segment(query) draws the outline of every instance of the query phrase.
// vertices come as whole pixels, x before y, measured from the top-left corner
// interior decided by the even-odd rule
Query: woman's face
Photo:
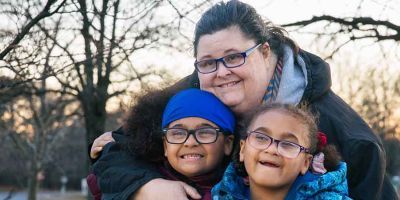
[[[239,67],[233,68],[226,68],[223,64],[219,62],[217,71],[206,74],[198,73],[200,84],[200,88],[210,92],[217,96],[222,102],[228,106],[237,114],[242,114],[261,104],[263,98],[274,70],[275,66],[270,64],[269,60],[272,54],[267,43],[264,44],[248,56],[245,63]],[[198,51],[196,59],[198,61],[210,59],[216,59],[234,53],[242,52],[256,45],[254,40],[246,38],[240,29],[235,26],[210,34],[201,36],[198,45]]]
[[[191,134],[184,144],[170,144],[164,138],[164,151],[170,165],[178,172],[188,177],[191,177],[205,174],[217,168],[221,163],[225,155],[229,155],[231,152],[233,144],[233,135],[225,136],[221,133],[217,133],[219,134],[216,142],[208,144],[199,144]],[[167,128],[174,128],[195,129],[207,127],[211,127],[218,128],[215,124],[202,118],[194,117],[189,117],[178,120],[171,123]]]
[[[244,163],[247,172],[249,176],[250,185],[269,188],[280,189],[284,188],[289,189],[292,184],[299,174],[305,174],[308,170],[312,155],[302,152],[295,158],[287,158],[280,155],[277,151],[277,143],[272,143],[267,149],[261,150],[255,148],[250,144],[248,139],[240,141],[240,161]],[[257,116],[248,129],[250,131],[257,131],[278,140],[282,140],[295,143],[305,147],[309,147],[308,134],[306,126],[302,124],[299,120],[287,114],[277,111],[272,110]]]

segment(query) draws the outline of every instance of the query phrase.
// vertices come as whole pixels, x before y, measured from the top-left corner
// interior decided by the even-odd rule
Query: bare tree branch
[[[332,23],[336,23],[344,26],[337,32],[343,32],[347,33],[356,30],[367,32],[367,35],[359,37],[354,36],[350,38],[353,40],[367,38],[375,38],[379,41],[385,40],[389,40],[400,41],[400,26],[393,23],[389,21],[376,20],[370,17],[362,17],[344,18],[340,18],[332,16],[326,15],[321,16],[315,16],[309,20],[305,20],[287,24],[281,25],[284,27],[304,27],[317,22],[326,21]],[[392,30],[391,33],[387,33],[387,35],[382,35],[378,30],[379,26],[387,27],[385,28]],[[364,26],[369,26],[369,25],[375,28],[364,29]]]
[[[6,55],[19,44],[19,43],[29,32],[32,27],[36,25],[39,21],[56,13],[63,5],[66,1],[67,0],[63,0],[57,8],[52,12],[50,12],[50,10],[51,6],[55,4],[58,0],[48,0],[45,6],[41,12],[29,22],[26,26],[22,28],[22,31],[18,34],[17,34],[15,38],[4,50],[0,52],[0,60],[3,60]]]

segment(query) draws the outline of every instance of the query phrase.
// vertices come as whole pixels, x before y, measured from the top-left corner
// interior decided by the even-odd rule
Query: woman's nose
[[[217,65],[217,77],[223,77],[228,75],[232,73],[230,69],[225,66],[222,62],[223,61],[218,61],[216,65]]]

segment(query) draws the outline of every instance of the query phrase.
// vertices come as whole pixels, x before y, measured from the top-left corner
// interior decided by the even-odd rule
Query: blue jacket
[[[285,200],[292,200],[290,199],[303,200],[310,199],[317,200],[322,199],[326,200],[349,199],[348,194],[348,189],[346,175],[347,168],[345,162],[341,162],[337,170],[321,175],[316,175],[308,171],[304,176],[299,176],[293,184]],[[212,194],[213,200],[245,200],[250,199],[250,188],[244,183],[243,178],[237,175],[232,163],[231,163],[226,170],[222,179],[212,190]]]

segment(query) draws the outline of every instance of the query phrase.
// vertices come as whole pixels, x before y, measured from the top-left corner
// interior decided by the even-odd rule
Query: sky
[[[318,16],[326,14],[341,17],[345,16],[352,17],[356,16],[363,17],[370,17],[381,20],[388,20],[396,24],[400,24],[400,15],[395,13],[400,13],[400,0],[390,0],[386,1],[370,0],[365,1],[361,0],[336,0],[334,1],[322,0],[244,0],[243,1],[255,7],[258,12],[264,17],[276,24],[283,24],[297,21],[310,19],[314,16]],[[192,50],[190,49],[182,53],[171,53],[170,51],[148,50],[134,55],[134,59],[137,65],[142,65],[153,64],[157,66],[164,66],[174,75],[178,77],[183,77],[191,73],[194,69],[193,65],[194,59],[192,56]],[[355,45],[351,44],[345,48],[336,56],[336,60],[341,58],[342,55],[347,55],[351,54],[353,58],[357,58],[357,65],[377,65],[381,61],[375,58],[375,63],[371,61],[371,57],[380,53],[381,48],[369,40]],[[319,51],[313,47],[313,38],[306,34],[288,33],[299,45],[302,48],[323,57],[321,54],[324,50]],[[385,60],[392,65],[396,65],[399,60],[393,57]],[[193,39],[193,33],[194,25],[189,28],[189,37]],[[198,21],[198,16],[192,18],[193,21]],[[335,64],[335,57],[331,62]],[[148,57],[149,54],[154,56]],[[154,59],[155,55],[158,59]]]
[[[370,17],[381,20],[388,20],[400,26],[400,0],[299,0],[241,0],[251,5],[264,17],[276,24],[284,24],[297,21],[310,19],[314,16],[318,16],[326,14],[341,17]],[[399,62],[400,56],[396,48],[393,47],[393,42],[376,43],[372,41],[362,41],[355,44],[349,43],[330,60],[328,60],[332,69],[332,75],[335,80],[334,84],[339,81],[337,78],[340,74],[337,66],[346,66],[353,70],[364,70],[371,67],[387,65],[393,70],[400,69]],[[170,74],[178,79],[192,73],[194,69],[193,62],[192,49],[189,48],[182,52],[173,52],[169,50],[161,49],[148,49],[142,50],[133,54],[131,59],[135,66],[149,66],[151,65],[167,69]],[[289,36],[295,40],[301,48],[322,57],[326,56],[328,47],[327,49],[322,45],[315,44],[314,38],[308,34],[302,34],[293,32],[289,32]],[[194,23],[188,23],[185,34],[190,38],[193,38]],[[191,16],[191,21],[196,22],[200,18],[200,14]],[[0,27],[6,27],[5,23],[9,25],[12,22],[0,21]],[[383,58],[381,54],[382,49],[386,50],[388,56]],[[163,12],[159,15],[168,18],[168,12]],[[316,26],[316,30],[321,31],[321,27]],[[126,3],[132,6],[128,0]],[[396,43],[395,46],[400,46]]]

